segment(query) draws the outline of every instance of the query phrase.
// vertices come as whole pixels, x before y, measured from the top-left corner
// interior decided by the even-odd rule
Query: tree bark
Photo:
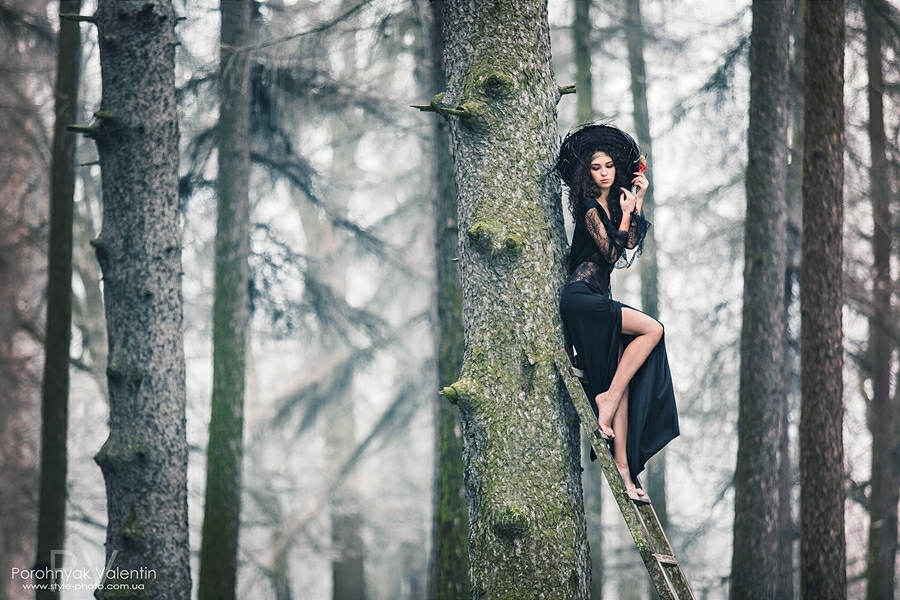
[[[872,396],[869,406],[869,425],[872,436],[872,452],[869,542],[867,562],[867,600],[894,600],[894,579],[897,550],[898,504],[900,500],[900,467],[896,465],[897,427],[890,386],[893,345],[889,335],[889,324],[895,319],[891,307],[893,283],[890,271],[891,247],[891,227],[889,170],[884,120],[882,60],[883,18],[873,0],[868,0],[863,3],[866,34],[869,118],[868,128],[871,158],[870,191],[873,215],[873,275],[872,312],[869,322],[869,347],[871,362]]]
[[[74,122],[77,115],[81,52],[80,27],[78,22],[60,20],[55,98],[55,121],[51,161],[50,196],[50,234],[48,257],[47,314],[42,399],[41,466],[36,569],[63,567],[58,555],[51,556],[52,550],[64,550],[65,535],[69,374],[72,310],[72,256],[74,209],[76,135],[66,132],[66,126]],[[81,9],[81,0],[61,0],[60,13],[78,14]],[[60,598],[60,590],[38,590],[35,597],[51,599]]]
[[[94,244],[103,273],[109,348],[107,377],[110,399],[109,437],[95,458],[106,480],[108,515],[105,562],[115,571],[105,584],[144,585],[143,591],[132,588],[130,597],[188,599],[191,588],[187,509],[187,447],[185,427],[185,365],[182,328],[181,251],[178,192],[178,130],[175,93],[176,15],[170,0],[100,0],[95,16],[100,47],[103,96],[96,138],[102,175],[103,207],[103,231]],[[122,597],[122,590],[107,588],[97,593],[98,598]]]
[[[783,375],[785,323],[784,300],[784,280],[787,263],[787,190],[791,0],[756,0],[753,4],[753,20],[750,51],[750,96],[747,173],[746,178],[747,212],[745,222],[744,273],[737,458],[735,474],[735,511],[730,596],[736,598],[782,598],[786,592],[777,588],[780,580],[770,575],[778,570],[780,490],[779,485],[782,415],[788,405]]]
[[[844,135],[843,126],[844,5],[842,0],[815,2],[815,9],[805,12],[805,89],[803,183],[803,227],[801,285],[801,379],[800,461],[801,504],[800,511],[801,597],[827,600],[846,597],[846,569],[844,523],[844,487],[842,425],[842,232],[843,210],[842,200]]]
[[[468,522],[463,475],[463,449],[459,409],[439,396],[435,410],[436,418],[434,506],[432,554],[430,567],[428,597],[440,600],[468,600],[471,596],[468,548]],[[459,375],[463,359],[464,345],[462,319],[462,294],[456,260],[458,253],[458,208],[456,184],[454,178],[449,125],[445,119],[435,116],[433,131],[433,173],[435,206],[436,314],[436,351],[439,386],[444,387],[454,382]],[[431,84],[433,94],[447,89],[443,58],[443,37],[442,2],[431,1]]]
[[[463,426],[466,493],[470,519],[469,540],[473,598],[588,598],[588,556],[581,494],[578,419],[553,360],[563,343],[557,305],[563,277],[565,242],[558,183],[549,174],[558,140],[555,115],[559,92],[552,75],[546,2],[535,0],[501,0],[489,3],[472,0],[452,0],[444,3],[445,49],[448,89],[440,107],[460,108],[451,119],[459,195],[460,275],[462,284],[465,356],[460,379],[443,391],[448,399],[458,402]]]
[[[213,310],[213,383],[207,459],[207,472],[198,592],[200,600],[222,600],[235,598],[237,590],[238,548],[242,483],[243,419],[249,310],[250,164],[250,54],[246,49],[251,41],[251,0],[223,0],[220,4],[221,19],[219,81],[218,162],[218,195],[215,249],[215,286]]]

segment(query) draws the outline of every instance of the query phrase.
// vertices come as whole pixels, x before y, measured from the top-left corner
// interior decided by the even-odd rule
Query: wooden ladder
[[[629,495],[614,463],[612,453],[600,430],[590,404],[592,400],[585,385],[585,373],[574,366],[571,356],[560,357],[557,366],[579,415],[583,429],[587,434],[608,483],[659,596],[663,600],[694,600],[694,596],[681,567],[661,526],[649,496]]]

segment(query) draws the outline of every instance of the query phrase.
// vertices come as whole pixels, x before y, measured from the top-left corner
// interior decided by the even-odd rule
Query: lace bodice
[[[576,219],[569,261],[569,275],[568,283],[585,282],[600,293],[609,294],[610,288],[610,274],[613,268],[627,268],[641,254],[645,235],[651,224],[641,215],[634,211],[631,216],[631,223],[628,231],[619,231],[617,225],[611,222],[604,209],[593,199],[584,199]],[[630,255],[625,250],[633,250]]]

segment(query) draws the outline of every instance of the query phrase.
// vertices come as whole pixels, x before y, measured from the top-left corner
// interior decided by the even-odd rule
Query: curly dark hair
[[[559,155],[554,170],[569,188],[568,204],[573,217],[577,220],[580,215],[582,200],[586,198],[597,198],[601,192],[591,176],[590,167],[592,159],[597,152],[603,152],[612,158],[616,168],[616,172],[610,194],[617,194],[620,189],[630,187],[632,175],[638,168],[640,157],[640,149],[634,139],[624,131],[611,124],[587,124],[569,133],[561,145]],[[617,227],[621,221],[622,215],[619,203],[615,201],[609,201],[610,219]]]

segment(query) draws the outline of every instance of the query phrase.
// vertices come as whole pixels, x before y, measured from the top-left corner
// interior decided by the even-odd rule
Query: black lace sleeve
[[[651,224],[640,214],[633,212],[631,216],[631,223],[628,231],[619,231],[607,217],[605,212],[595,200],[586,200],[582,205],[585,211],[584,215],[586,228],[595,243],[600,254],[608,263],[618,268],[628,268],[642,252],[644,239]],[[635,250],[629,256],[625,249]]]
[[[631,216],[631,222],[628,234],[628,240],[626,244],[626,248],[635,250],[632,259],[637,258],[642,252],[644,242],[647,232],[651,228],[651,223],[645,219],[643,215],[634,211]]]
[[[618,231],[610,222],[600,206],[595,203],[585,211],[585,225],[600,254],[607,263],[615,265],[623,255],[628,239],[629,232]]]

